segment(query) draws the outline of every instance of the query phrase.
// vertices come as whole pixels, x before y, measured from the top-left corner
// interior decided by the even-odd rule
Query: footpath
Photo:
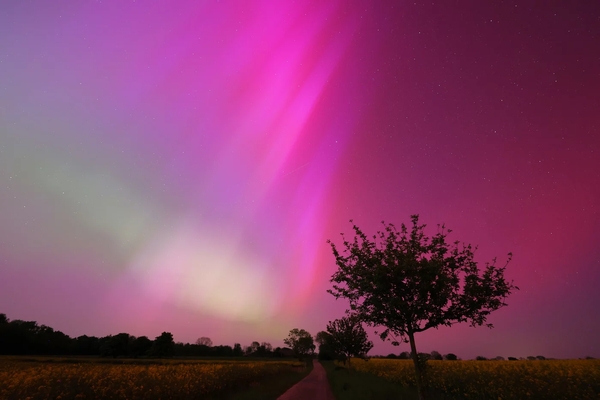
[[[313,360],[313,369],[309,375],[288,390],[277,399],[280,400],[304,400],[308,399],[313,400],[335,400],[334,396],[327,379],[326,372],[322,365],[317,360]]]

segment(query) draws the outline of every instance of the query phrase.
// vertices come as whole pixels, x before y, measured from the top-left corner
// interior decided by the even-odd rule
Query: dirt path
[[[322,365],[315,359],[313,362],[313,369],[309,375],[288,390],[277,399],[279,400],[335,400],[326,375],[326,372]]]

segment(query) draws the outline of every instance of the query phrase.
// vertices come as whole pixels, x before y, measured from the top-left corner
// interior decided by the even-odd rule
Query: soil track
[[[326,375],[326,372],[322,365],[315,359],[313,362],[313,369],[309,375],[288,390],[277,399],[280,400],[304,400],[308,399],[313,400],[335,400]]]

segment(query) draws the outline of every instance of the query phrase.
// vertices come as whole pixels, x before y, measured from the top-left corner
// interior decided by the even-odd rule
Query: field
[[[600,360],[538,360],[534,361],[429,361],[428,379],[429,385],[435,392],[461,399],[492,399],[496,400],[529,399],[596,399],[600,399]],[[371,359],[367,361],[352,359],[352,372],[363,372],[373,374],[404,387],[415,385],[413,363],[409,360]]]
[[[264,398],[275,398],[307,374],[308,370],[304,365],[293,361],[178,360],[115,360],[66,358],[47,358],[5,357],[0,359],[0,399],[163,399],[167,398],[184,399],[242,399],[255,397]]]

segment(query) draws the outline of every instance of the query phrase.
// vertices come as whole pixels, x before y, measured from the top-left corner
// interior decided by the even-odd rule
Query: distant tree
[[[487,358],[483,356],[478,356],[477,355],[476,360],[480,361],[484,361],[488,359]]]
[[[147,355],[152,347],[152,341],[148,337],[144,336],[136,337],[131,344],[131,355],[134,357],[141,357]]]
[[[271,344],[267,342],[262,342],[261,344],[261,348],[263,348],[265,352],[272,352],[273,348]]]
[[[63,333],[45,325],[40,325],[31,336],[31,348],[33,353],[38,354],[70,354],[73,349],[73,340]]]
[[[450,230],[446,230],[444,225],[438,226],[438,233],[430,238],[424,235],[425,225],[420,225],[418,215],[412,215],[412,229],[409,230],[403,223],[399,232],[393,224],[388,224],[371,239],[357,226],[353,225],[355,237],[350,241],[343,238],[344,251],[340,252],[334,243],[329,240],[338,268],[331,278],[334,287],[329,292],[337,298],[347,298],[350,302],[350,311],[367,324],[386,328],[380,334],[381,340],[390,340],[396,346],[402,341],[410,343],[416,375],[416,381],[420,398],[425,399],[423,383],[424,368],[418,357],[414,335],[429,329],[466,322],[474,326],[485,325],[492,328],[486,321],[490,313],[506,305],[505,299],[514,290],[518,288],[504,278],[505,269],[512,256],[510,252],[507,264],[496,268],[495,259],[481,271],[474,259],[475,249],[470,245],[462,245],[457,241],[452,244],[445,242]]]
[[[502,356],[497,356],[493,359],[497,361],[502,361],[506,359]]]
[[[324,331],[319,331],[315,337],[315,342],[319,345],[321,345],[331,340],[331,336],[328,332]]]
[[[336,353],[344,356],[344,363],[346,359],[350,362],[350,357],[360,357],[365,358],[366,354],[372,349],[373,343],[369,339],[359,319],[354,316],[350,316],[328,322],[327,331],[331,337],[334,348]]]
[[[127,356],[129,351],[129,345],[130,335],[127,333],[119,333],[119,334],[112,336],[108,344],[110,351],[110,356],[115,358],[121,356]]]
[[[527,359],[528,360],[532,361],[530,360],[536,360],[536,357],[534,356],[528,356]]]
[[[386,358],[391,359],[396,359],[399,357],[396,355],[397,354],[391,353],[387,355]]]
[[[271,356],[272,354],[272,346],[270,343],[266,342],[262,342],[258,348],[255,354],[258,356],[263,357]]]
[[[155,338],[151,351],[151,353],[153,356],[161,358],[166,357],[172,357],[174,353],[175,344],[173,339],[173,335],[168,332],[163,332],[161,335]]]
[[[508,357],[508,360],[511,361],[516,361],[519,360],[515,357]]]
[[[411,359],[411,355],[410,353],[405,351],[406,352],[401,352],[398,357],[400,359]]]
[[[291,348],[296,356],[301,358],[310,354],[314,353],[315,347],[313,337],[306,330],[302,329],[294,328],[289,332],[288,337],[283,340],[285,344]]]
[[[233,349],[233,355],[237,357],[241,356],[243,355],[243,351],[240,343],[235,343]]]
[[[207,346],[208,347],[212,347],[213,345],[213,343],[211,339],[207,337],[201,337],[196,340],[196,344],[199,345]]]
[[[319,331],[315,337],[315,341],[317,342],[318,346],[318,356],[319,360],[333,360],[338,358],[338,354],[336,352],[334,341],[332,335],[325,331]]]
[[[541,355],[539,355],[535,357],[537,358],[535,359],[540,360],[546,360],[546,357]]]
[[[231,346],[225,345],[221,345],[217,346],[213,346],[211,349],[211,355],[217,357],[229,357],[233,356],[233,349]]]
[[[100,355],[99,344],[99,338],[95,337],[90,337],[86,335],[82,335],[74,339],[73,352],[78,355]]]
[[[0,325],[4,324],[8,324],[10,320],[8,318],[6,314],[2,313],[1,315],[0,313]]]
[[[458,358],[455,354],[451,353],[449,353],[444,356],[444,357],[446,360],[453,361],[457,360]]]
[[[430,359],[433,360],[443,360],[443,358],[441,354],[437,351],[436,352],[435,350],[430,353]]]

